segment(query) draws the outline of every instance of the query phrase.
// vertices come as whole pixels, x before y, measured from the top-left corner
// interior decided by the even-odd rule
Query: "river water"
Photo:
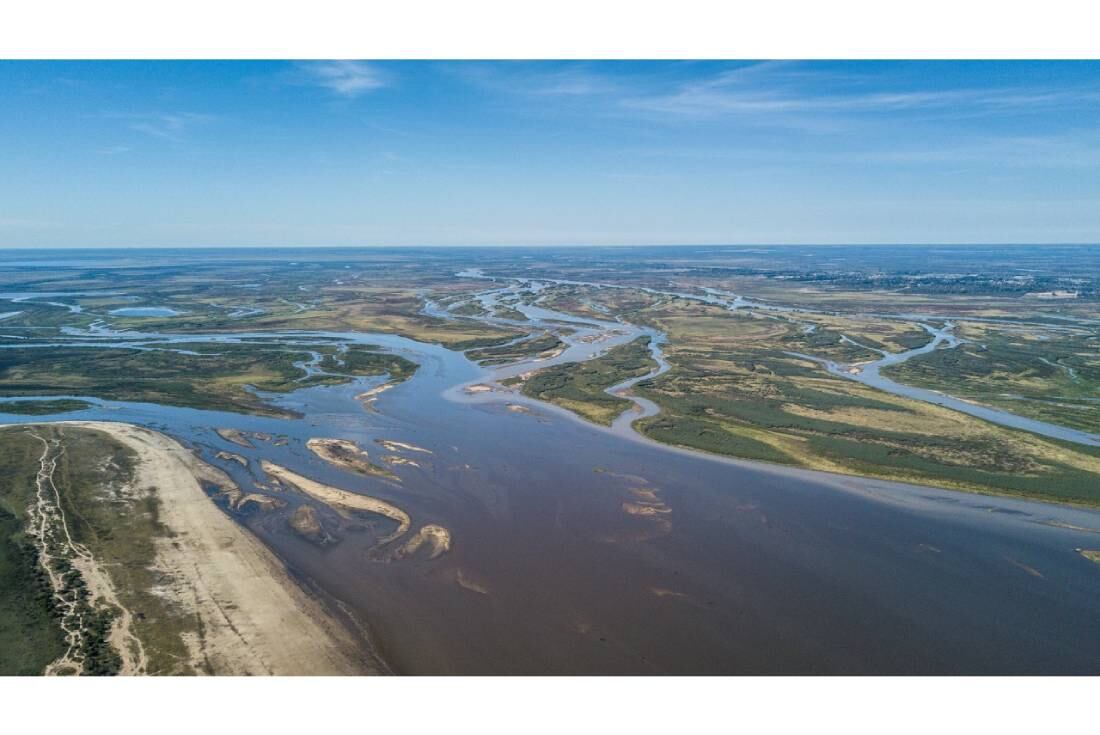
[[[1069,442],[1091,446],[1100,446],[1100,436],[1089,432],[1046,422],[957,398],[941,392],[900,383],[882,375],[881,370],[938,349],[950,349],[958,346],[961,342],[952,332],[954,325],[949,322],[942,329],[926,324],[920,324],[931,336],[930,342],[920,347],[897,353],[885,353],[877,360],[855,364],[845,364],[801,353],[788,353],[821,364],[832,374],[864,384],[894,394],[949,408],[997,424]]]
[[[273,495],[289,503],[281,511],[234,513],[284,560],[293,573],[338,613],[353,617],[365,639],[396,673],[1100,673],[1100,568],[1076,550],[1100,547],[1100,514],[1087,510],[784,468],[703,455],[647,442],[628,428],[637,411],[604,430],[550,406],[499,391],[468,393],[468,389],[563,360],[583,360],[648,333],[657,357],[661,335],[619,322],[584,319],[521,303],[515,306],[537,324],[572,323],[565,350],[556,357],[497,368],[481,368],[459,353],[388,334],[310,333],[165,336],[98,329],[69,335],[69,340],[92,347],[107,337],[147,348],[171,348],[171,342],[228,341],[259,337],[309,344],[372,343],[420,363],[413,378],[378,395],[369,411],[355,397],[383,379],[373,378],[270,396],[273,403],[303,415],[286,419],[96,399],[89,409],[48,418],[127,421],[165,431],[225,470],[246,490]],[[293,533],[285,519],[305,499],[292,492],[271,490],[259,466],[261,457],[345,489],[380,497],[408,511],[415,526],[434,522],[451,530],[454,548],[438,559],[382,560],[372,546],[390,527],[349,523],[322,509],[322,519],[341,541],[321,548]],[[431,451],[403,453],[417,463],[392,466],[399,480],[352,475],[315,458],[304,445],[313,436],[355,440],[376,459],[385,453],[375,440],[399,441]],[[254,447],[242,447],[217,435],[216,427],[255,432]],[[216,455],[228,451],[246,457],[247,467]],[[0,422],[24,422],[28,417],[2,414]]]

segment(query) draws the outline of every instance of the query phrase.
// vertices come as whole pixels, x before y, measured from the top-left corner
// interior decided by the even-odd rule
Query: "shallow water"
[[[335,610],[351,610],[394,671],[410,673],[1100,673],[1100,568],[1074,549],[1100,547],[1100,512],[982,496],[709,457],[647,442],[620,421],[612,430],[597,428],[557,409],[508,393],[467,394],[463,388],[563,360],[584,359],[646,332],[628,325],[607,322],[577,329],[562,356],[492,370],[481,368],[458,353],[393,335],[338,333],[179,336],[125,334],[128,341],[226,341],[262,336],[315,344],[324,340],[381,345],[421,364],[413,378],[379,396],[369,411],[354,396],[381,381],[380,377],[272,396],[272,401],[304,416],[286,419],[94,399],[92,408],[51,418],[127,421],[162,430],[190,445],[248,489],[274,494],[289,503],[280,512],[236,514]],[[325,511],[321,517],[343,536],[338,544],[321,548],[293,534],[285,519],[304,498],[263,488],[261,457],[336,486],[384,498],[409,512],[415,527],[435,522],[451,530],[455,547],[438,560],[381,561],[372,544],[389,526],[350,528]],[[397,440],[431,450],[403,455],[422,464],[393,466],[400,481],[354,475],[322,462],[304,447],[309,437],[351,438],[377,459],[386,453],[374,440]],[[218,426],[271,435],[248,449],[217,436]],[[533,319],[582,320],[527,306]],[[649,515],[632,514],[641,498],[659,503]],[[248,467],[214,456],[220,450],[245,456]],[[91,344],[113,333],[102,327],[79,338]],[[26,416],[0,415],[2,422],[26,422]],[[603,333],[608,338],[588,343],[580,338]]]
[[[183,313],[168,307],[154,307],[123,307],[114,309],[108,312],[111,316],[147,317],[169,317],[179,315]]]
[[[866,347],[883,355],[880,359],[854,366],[803,353],[788,353],[820,364],[833,374],[894,394],[956,410],[996,424],[1078,444],[1100,447],[1100,435],[1055,424],[960,399],[941,392],[903,384],[881,375],[879,370],[939,349],[953,349],[963,342],[952,333],[955,324],[949,321],[940,329],[920,321],[927,316],[914,314],[875,314],[879,317],[917,321],[930,335],[929,343],[897,354]],[[752,300],[731,292],[713,288],[703,288],[700,294],[630,286],[622,286],[575,280],[547,279],[547,283],[608,289],[628,288],[654,294],[698,301],[735,311],[742,309],[789,316],[800,314],[840,314],[835,311],[825,311]],[[627,429],[635,420],[656,414],[659,409],[652,401],[634,397],[638,410],[633,417],[621,416],[614,426],[619,430]],[[478,269],[470,269],[455,275],[470,278],[490,278]],[[816,328],[815,324],[803,324],[803,332],[812,333]],[[995,323],[1003,320],[980,318],[971,321]],[[841,339],[857,346],[864,346],[845,336]],[[644,376],[632,382],[636,383],[653,376]]]
[[[1092,446],[1100,446],[1100,435],[1030,418],[1022,415],[960,399],[941,392],[900,383],[881,374],[881,369],[902,363],[914,357],[940,349],[949,349],[958,346],[962,342],[950,332],[954,325],[949,323],[943,328],[935,328],[926,324],[920,324],[932,337],[930,341],[921,347],[898,353],[885,353],[880,359],[854,366],[799,353],[790,353],[822,364],[832,374],[894,394],[949,408],[1000,425],[1074,443]]]

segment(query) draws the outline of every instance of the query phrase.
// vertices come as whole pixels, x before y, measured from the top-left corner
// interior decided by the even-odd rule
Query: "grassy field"
[[[354,345],[338,356],[333,354],[326,355],[320,364],[322,369],[336,373],[360,377],[386,374],[394,381],[404,381],[413,375],[417,368],[416,363],[397,355],[372,351],[369,347]]]
[[[468,319],[445,320],[420,314],[425,289],[406,284],[390,287],[358,283],[329,283],[316,286],[307,303],[292,300],[302,298],[297,287],[282,286],[277,289],[283,296],[274,299],[268,291],[264,297],[237,303],[240,309],[257,308],[262,312],[243,318],[232,318],[225,309],[196,308],[198,293],[181,293],[177,306],[188,313],[182,316],[168,317],[121,318],[112,321],[120,327],[181,333],[203,331],[288,330],[379,332],[405,335],[424,342],[437,343],[456,349],[473,340],[514,338],[524,333],[519,330],[488,325]]]
[[[928,334],[915,323],[869,317],[798,314],[796,318],[776,318],[771,314],[735,311],[678,298],[658,300],[631,297],[629,290],[603,290],[604,294],[622,294],[630,308],[608,308],[630,321],[654,326],[669,335],[664,350],[672,371],[637,385],[635,391],[659,404],[662,413],[639,424],[638,429],[654,440],[715,453],[836,472],[871,476],[972,491],[1008,494],[1100,506],[1100,451],[1004,428],[947,409],[901,398],[829,374],[815,363],[786,354],[798,351],[845,361],[874,358],[878,354],[840,340],[841,334],[869,347],[896,351],[927,342]],[[525,393],[554,402],[604,425],[626,407],[601,391],[615,379],[599,380],[582,365],[554,368],[537,374],[524,387]],[[1087,365],[1074,362],[1083,377],[1089,375]]]
[[[937,390],[1030,417],[1092,432],[1100,432],[1100,337],[1085,330],[1049,329],[968,323],[959,328],[959,335],[968,341],[956,349],[935,351],[887,369],[884,374],[898,381]]]
[[[641,424],[640,430],[657,440],[714,452],[832,471],[861,474],[976,491],[1015,494],[1088,504],[1100,504],[1100,453],[1094,449],[1048,440],[1023,432],[1010,430],[943,408],[901,398],[829,375],[817,365],[785,354],[788,338],[798,327],[762,317],[673,302],[646,313],[646,318],[669,333],[666,357],[674,369],[637,387],[637,391],[660,405],[663,413]]]
[[[65,451],[57,468],[57,479],[74,540],[85,545],[109,572],[121,603],[134,614],[134,633],[142,640],[149,660],[148,671],[153,674],[188,673],[178,663],[187,660],[187,651],[181,636],[186,633],[196,634],[195,622],[176,612],[156,589],[162,581],[154,563],[158,539],[167,538],[170,532],[159,522],[157,501],[151,488],[135,488],[137,497],[118,492],[118,485],[131,480],[133,459],[130,451],[102,432],[88,429],[54,428],[64,445]]]
[[[563,343],[553,334],[546,332],[529,339],[511,344],[473,349],[466,352],[467,357],[484,365],[496,365],[520,360],[537,356],[542,353],[548,353],[563,347]]]
[[[596,423],[610,425],[615,418],[632,405],[630,401],[603,392],[608,388],[630,378],[645,374],[657,367],[648,350],[649,337],[642,337],[628,344],[611,349],[604,356],[582,363],[569,363],[550,367],[536,373],[523,383],[523,394],[565,407]]]
[[[0,403],[0,412],[19,415],[37,416],[77,411],[85,409],[92,405],[88,402],[75,399],[58,399],[54,400],[30,400],[4,403]]]
[[[157,350],[66,347],[0,350],[0,395],[22,395],[79,394],[102,398],[273,415],[285,415],[250,391],[249,386],[264,391],[284,392],[313,384],[341,382],[347,378],[318,375],[302,381],[304,373],[294,363],[308,360],[311,355],[294,347],[272,348],[241,344],[218,345],[218,352],[194,355]],[[326,355],[324,365],[346,374],[373,375],[389,372],[407,377],[415,368],[415,364],[397,356],[351,348],[346,354],[344,367],[334,363],[331,355]]]

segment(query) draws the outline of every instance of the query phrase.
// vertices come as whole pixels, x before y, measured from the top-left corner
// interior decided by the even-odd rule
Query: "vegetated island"
[[[323,372],[308,375],[302,366],[312,356],[299,345],[218,344],[214,345],[177,343],[170,348],[138,349],[119,347],[96,347],[62,346],[47,350],[30,347],[17,347],[0,351],[0,396],[63,394],[91,396],[101,398],[286,417],[293,413],[270,404],[259,392],[285,393],[312,385],[335,385],[360,377],[387,375],[397,383],[413,375],[417,365],[401,356],[353,346],[344,352],[341,365],[332,354],[324,354],[320,364]],[[331,345],[317,348],[332,351]]]
[[[0,403],[0,413],[37,416],[80,411],[93,406],[86,401],[75,399],[57,399],[35,400],[27,400],[13,401]]]
[[[657,367],[649,351],[650,338],[646,336],[611,349],[605,355],[580,363],[569,363],[552,366],[534,373],[522,381],[522,391],[525,395],[564,407],[596,423],[608,425],[633,404],[629,400],[606,393],[607,389],[629,379],[644,375]]]

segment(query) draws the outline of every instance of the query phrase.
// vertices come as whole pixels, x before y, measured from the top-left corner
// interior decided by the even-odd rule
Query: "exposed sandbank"
[[[215,431],[220,437],[230,442],[246,448],[254,448],[254,446],[248,439],[242,431],[230,428],[217,428]]]
[[[435,559],[450,550],[452,542],[450,532],[444,527],[433,524],[429,524],[422,527],[401,546],[393,555],[393,559],[400,559],[415,554],[422,549],[427,549],[427,556],[428,560]]]
[[[376,442],[389,451],[396,452],[401,450],[430,454],[434,453],[431,450],[407,443],[393,440],[377,439]]]
[[[284,483],[294,487],[309,496],[328,505],[345,517],[350,517],[350,512],[367,512],[381,515],[397,522],[398,526],[391,534],[379,540],[378,545],[382,546],[404,535],[412,524],[409,515],[399,508],[379,499],[330,486],[302,476],[288,469],[264,459],[261,464],[264,472]]]
[[[349,470],[358,474],[382,476],[392,480],[400,480],[397,476],[385,468],[370,462],[368,453],[354,442],[342,439],[322,438],[312,438],[307,441],[307,448],[320,458],[343,469]]]
[[[324,675],[372,673],[360,654],[356,640],[314,599],[293,582],[282,563],[255,537],[223,513],[205,493],[199,480],[222,486],[233,484],[225,474],[202,462],[177,442],[162,434],[128,424],[105,422],[63,422],[68,425],[99,430],[133,450],[137,456],[135,483],[154,490],[159,501],[160,520],[171,532],[157,544],[156,569],[164,575],[161,592],[199,621],[199,633],[185,635],[193,671],[235,675],[279,674],[284,675]]]

